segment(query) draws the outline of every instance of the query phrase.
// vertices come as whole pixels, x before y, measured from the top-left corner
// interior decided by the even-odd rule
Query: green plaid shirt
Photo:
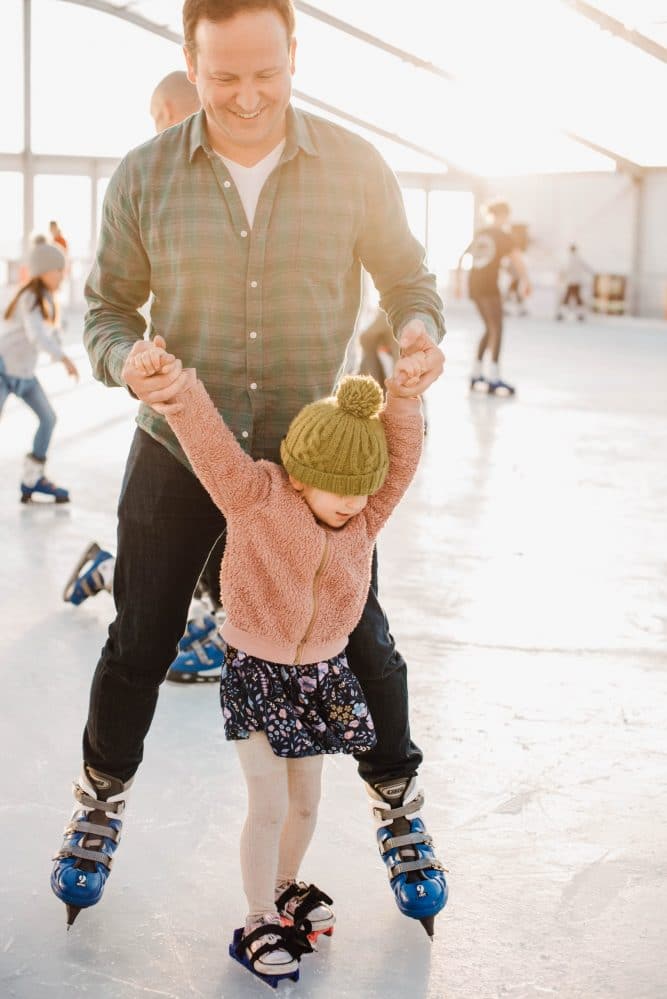
[[[410,318],[422,317],[436,342],[444,335],[442,304],[424,264],[424,251],[408,229],[400,188],[393,174],[372,145],[341,127],[290,107],[287,114],[287,136],[282,158],[261,191],[252,229],[228,170],[209,144],[203,111],[128,153],[110,181],[104,204],[97,258],[85,288],[88,303],[84,339],[96,378],[108,385],[122,385],[121,370],[133,343],[142,338],[147,324],[138,310],[153,293],[150,311],[151,335],[160,334],[186,367],[195,367],[226,422],[243,447],[255,457],[279,461],[279,445],[293,416],[307,403],[332,392],[360,309],[361,265],[369,271],[381,295],[381,304],[397,333]],[[138,424],[187,466],[186,458],[165,419],[142,403],[137,416]]]

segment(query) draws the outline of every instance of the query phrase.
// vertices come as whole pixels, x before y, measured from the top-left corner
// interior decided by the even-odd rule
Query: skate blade
[[[434,930],[435,916],[430,916],[428,917],[424,917],[419,920],[426,932],[432,943],[434,935]]]
[[[63,593],[63,600],[68,602],[72,592],[75,583],[87,562],[92,562],[102,550],[96,542],[92,542],[79,560],[75,568],[71,574],[65,586]]]
[[[69,931],[73,925],[78,915],[82,911],[81,907],[67,903],[65,903],[66,907],[67,915],[67,930]]]

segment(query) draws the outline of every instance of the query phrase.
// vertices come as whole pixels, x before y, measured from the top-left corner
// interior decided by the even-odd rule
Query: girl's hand
[[[72,377],[77,381],[79,380],[79,372],[75,364],[69,357],[65,355],[62,359],[62,362],[68,374]]]

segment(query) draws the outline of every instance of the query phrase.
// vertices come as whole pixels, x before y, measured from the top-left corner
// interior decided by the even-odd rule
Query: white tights
[[[240,857],[244,889],[247,899],[249,921],[262,914],[275,911],[275,887],[279,882],[296,880],[300,866],[315,829],[321,786],[322,756],[286,759],[276,756],[263,732],[252,732],[247,740],[236,740],[235,744],[246,781],[248,794],[248,814],[241,834]]]

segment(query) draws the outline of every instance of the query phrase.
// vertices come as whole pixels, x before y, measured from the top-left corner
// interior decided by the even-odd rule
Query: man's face
[[[294,70],[295,40],[288,45],[285,25],[278,13],[272,10],[256,10],[238,14],[231,19],[216,23],[206,20],[199,21],[195,30],[196,52],[192,57],[185,50],[189,80],[196,85],[206,116],[212,145],[221,153],[239,157],[250,165],[269,153],[285,135],[285,114],[291,95],[291,80]]]

